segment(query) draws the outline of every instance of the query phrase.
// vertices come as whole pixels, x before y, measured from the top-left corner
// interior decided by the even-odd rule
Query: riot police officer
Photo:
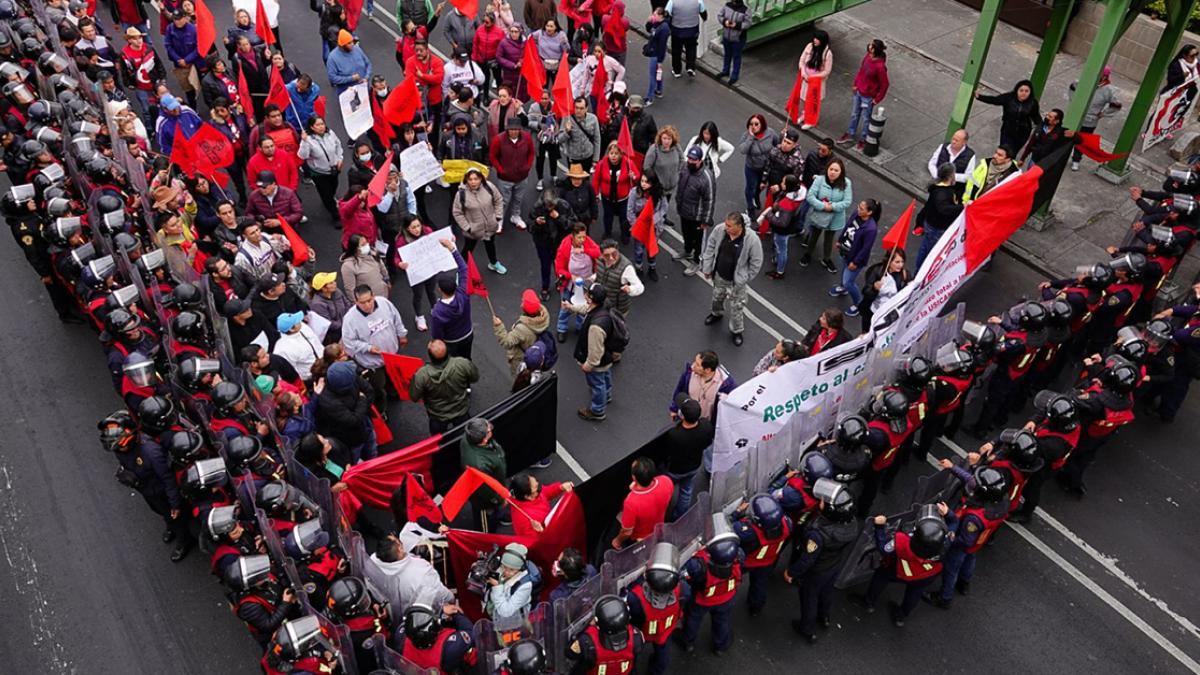
[[[372,588],[364,579],[354,576],[347,576],[333,582],[329,587],[325,612],[333,623],[345,625],[350,633],[350,638],[355,650],[356,663],[361,672],[370,672],[378,666],[374,650],[367,641],[376,636],[385,641],[390,640],[391,630],[388,603],[374,594]]]
[[[276,631],[261,661],[261,665],[266,675],[286,675],[296,673],[310,673],[324,675],[336,675],[341,672],[338,649],[334,646],[316,616],[308,615],[284,621]]]
[[[733,525],[734,532],[738,536],[744,557],[744,565],[749,584],[748,607],[751,617],[760,614],[767,601],[767,586],[770,575],[774,569],[779,556],[792,534],[792,520],[787,516],[777,500],[768,494],[759,494],[752,497],[750,502],[739,507],[740,511],[748,510],[749,514],[738,519]]]
[[[801,456],[798,469],[792,469],[787,471],[769,486],[771,494],[796,526],[801,526],[819,510],[819,500],[812,495],[812,485],[821,478],[830,477],[834,474],[834,466],[828,457],[820,451],[822,445],[818,444],[818,449],[807,452]]]
[[[1094,460],[1097,450],[1108,438],[1122,427],[1131,423],[1135,419],[1132,394],[1140,378],[1135,366],[1119,356],[1112,356],[1100,377],[1093,380],[1092,384],[1075,395],[1075,403],[1078,414],[1084,423],[1082,435],[1077,449],[1057,477],[1063,490],[1081,497],[1086,495],[1086,486],[1083,480],[1084,473]]]
[[[228,440],[238,435],[254,434],[264,438],[269,432],[269,428],[250,407],[250,402],[242,385],[231,381],[223,381],[212,388],[213,413],[210,426],[213,431],[225,435]]]
[[[885,389],[874,396],[867,407],[867,431],[863,444],[871,452],[871,470],[864,475],[863,489],[858,501],[859,514],[865,516],[874,500],[888,471],[896,459],[896,455],[911,436],[913,431],[909,422],[909,399],[902,391]],[[883,487],[886,493],[889,484]]]
[[[1025,424],[1024,429],[1033,433],[1037,441],[1039,457],[1044,460],[1044,466],[1030,474],[1023,492],[1023,504],[1009,517],[1015,522],[1024,523],[1030,520],[1040,501],[1041,489],[1049,473],[1060,471],[1078,445],[1082,431],[1078,422],[1074,400],[1069,396],[1044,389],[1034,397],[1035,417]]]
[[[226,447],[226,455],[232,471],[234,483],[239,485],[242,481],[249,480],[256,485],[271,481],[287,480],[285,466],[267,451],[260,440],[254,436],[241,435],[228,440]]]
[[[421,591],[416,601],[404,610],[402,630],[395,635],[393,647],[407,659],[426,671],[434,669],[441,673],[467,673],[477,662],[476,640],[473,625],[462,613],[457,605],[449,604],[435,609],[432,592]]]
[[[1005,429],[994,442],[985,445],[980,449],[988,459],[987,465],[999,471],[1004,478],[1008,491],[1007,495],[1010,515],[1022,508],[1025,497],[1025,491],[1033,476],[1041,472],[1046,463],[1041,454],[1037,438],[1031,430],[1021,429]]]
[[[651,649],[649,675],[663,675],[669,669],[671,648],[668,641],[672,633],[679,627],[683,610],[683,604],[681,599],[679,553],[677,547],[669,542],[658,542],[653,548],[643,577],[632,584],[626,592],[625,600],[629,610],[631,624],[640,630]]]
[[[829,627],[834,585],[845,552],[858,537],[859,526],[855,521],[854,498],[845,486],[829,478],[817,480],[812,491],[819,499],[820,514],[808,524],[802,536],[797,538],[784,577],[787,582],[798,586],[801,609],[801,617],[791,622],[792,628],[811,644],[817,641],[816,624]]]
[[[901,528],[889,537],[886,516],[878,515],[873,519],[875,545],[884,556],[884,562],[873,575],[864,601],[868,614],[875,611],[877,601],[889,583],[898,582],[905,586],[904,598],[900,604],[891,603],[891,618],[896,627],[901,627],[919,602],[924,590],[942,570],[942,559],[951,541],[949,534],[957,524],[957,518],[944,502],[933,505],[926,505],[921,508],[914,522]]]
[[[569,648],[568,658],[573,661],[570,675],[602,675],[608,673],[630,673],[634,671],[635,662],[643,647],[643,637],[641,632],[631,624],[629,611],[624,601],[615,595],[604,595],[597,600],[594,607],[594,618],[587,628],[574,639]]]
[[[1172,341],[1174,345],[1176,365],[1175,375],[1160,393],[1160,400],[1156,411],[1161,420],[1168,423],[1173,421],[1187,394],[1192,380],[1200,377],[1200,306],[1197,299],[1200,294],[1200,284],[1196,284],[1187,304],[1177,305],[1161,312],[1155,318],[1172,320]]]
[[[330,544],[330,534],[323,530],[320,520],[314,519],[296,524],[282,541],[285,554],[296,563],[301,581],[312,605],[319,606],[325,601],[329,587],[337,579],[348,571],[348,564],[343,554]]]
[[[955,512],[957,522],[953,529],[954,535],[944,559],[942,570],[942,584],[940,593],[929,592],[925,597],[933,604],[943,609],[949,609],[955,590],[966,596],[975,570],[976,555],[1007,518],[1009,511],[1009,501],[1005,479],[1001,472],[991,466],[978,466],[968,477],[965,503]]]
[[[1125,253],[1111,260],[1108,264],[1114,275],[1113,281],[1106,287],[1104,303],[1094,312],[1088,335],[1087,353],[1095,353],[1114,342],[1116,331],[1125,324],[1141,296],[1142,290],[1141,277],[1145,267],[1145,256],[1139,253]]]
[[[864,477],[870,469],[871,455],[865,444],[868,433],[868,423],[861,415],[849,415],[838,422],[834,438],[818,443],[818,449],[831,463],[833,470],[832,478],[846,486],[852,496],[862,495]],[[797,520],[797,527],[802,525]]]
[[[213,508],[206,514],[202,527],[203,534],[217,544],[211,555],[210,572],[219,579],[224,579],[226,568],[240,557],[266,553],[265,543],[254,521],[241,519],[241,508],[239,504],[233,504]]]
[[[270,559],[267,555],[249,555],[240,557],[226,566],[223,575],[223,580],[228,590],[228,599],[235,615],[245,623],[251,634],[261,646],[267,647],[272,635],[286,619],[300,616],[301,610],[294,591],[283,584],[274,573]]]
[[[915,458],[923,462],[937,437],[953,438],[962,421],[967,395],[975,380],[975,363],[970,349],[953,342],[948,342],[937,349],[933,364],[934,371],[928,388],[928,403],[930,410],[924,422],[915,450]]]
[[[981,440],[987,437],[992,429],[1004,427],[1011,412],[1022,408],[1025,400],[1024,379],[1030,371],[1040,350],[1046,341],[1045,321],[1047,313],[1045,307],[1038,302],[1028,301],[1008,312],[1004,318],[996,316],[990,318],[989,322],[1000,326],[1006,331],[996,347],[994,359],[997,366],[988,383],[986,398],[980,410],[978,418],[968,429],[972,435]]]
[[[545,651],[541,644],[533,639],[526,638],[517,641],[508,648],[505,661],[498,668],[495,675],[548,675],[549,671]]]
[[[718,656],[730,647],[732,640],[730,625],[730,615],[743,572],[742,565],[743,556],[738,536],[733,532],[727,516],[719,512],[712,516],[712,537],[684,566],[681,576],[690,589],[689,601],[686,605],[683,630],[676,634],[676,639],[686,651],[691,653],[705,615],[712,614],[713,653]]]

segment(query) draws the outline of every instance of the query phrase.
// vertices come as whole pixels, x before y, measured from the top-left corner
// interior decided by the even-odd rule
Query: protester
[[[460,462],[464,471],[468,468],[473,468],[501,483],[507,479],[507,459],[503,448],[494,437],[494,428],[491,422],[479,417],[455,423],[466,425],[460,445]],[[474,492],[470,499],[474,521],[480,531],[487,531],[506,519],[502,511],[504,504],[502,497],[489,487],[484,486]]]
[[[1101,118],[1108,114],[1122,109],[1122,103],[1118,98],[1119,93],[1111,80],[1112,68],[1106,64],[1103,69],[1090,103],[1078,130],[1082,133],[1094,133]],[[1078,171],[1082,153],[1077,147],[1072,154],[1071,171]],[[1074,92],[1077,84],[1071,83],[1070,90]],[[1168,82],[1170,79],[1170,72],[1168,72]],[[1172,70],[1169,65],[1168,71]]]
[[[338,288],[337,279],[337,274],[330,272],[319,272],[313,276],[312,283],[313,292],[309,300],[311,311],[330,322],[323,342],[327,345],[340,342],[342,319],[352,306],[349,295]]]
[[[356,463],[361,459],[371,459],[376,453],[375,438],[370,419],[372,404],[379,408],[380,402],[375,399],[371,386],[358,375],[354,364],[345,361],[332,364],[325,375],[325,389],[318,395],[315,415],[318,433],[336,439],[350,450],[352,463]]]
[[[824,352],[846,343],[852,338],[848,330],[844,328],[844,316],[841,310],[836,308],[828,308],[819,315],[818,319],[809,329],[801,345],[810,356]]]
[[[583,314],[583,312],[573,312],[570,306],[578,303],[577,295],[581,295],[586,283],[594,275],[601,248],[586,234],[586,229],[580,222],[571,227],[570,234],[563,238],[559,244],[555,256],[555,267],[557,278],[557,286],[562,296],[562,305],[558,316],[556,328],[558,343],[565,343],[572,320],[572,314]],[[576,316],[574,322],[578,329],[584,324],[585,320]]]
[[[636,222],[649,202],[652,204],[651,223],[656,240],[661,239],[667,212],[667,200],[656,178],[648,171],[639,178],[637,187],[629,196],[626,217],[631,222]],[[633,268],[638,278],[642,276],[644,259],[647,266],[645,274],[650,281],[655,282],[659,280],[656,264],[656,256],[649,255],[646,247],[640,239],[635,238],[633,243],[634,251]]]
[[[305,162],[307,173],[314,183],[321,200],[322,204],[333,220],[335,229],[341,227],[339,209],[335,198],[339,178],[343,165],[343,145],[335,133],[331,132],[322,117],[313,115],[306,122],[306,130],[302,135],[298,157]]]
[[[450,356],[470,359],[474,337],[471,316],[470,296],[467,291],[469,274],[467,265],[450,240],[443,239],[438,242],[450,252],[457,267],[456,272],[441,272],[434,278],[437,289],[438,301],[432,304],[429,325],[431,338],[443,341]]]
[[[858,315],[858,306],[862,299],[857,283],[858,274],[867,266],[878,231],[878,221],[881,215],[881,205],[874,198],[859,202],[856,213],[839,235],[838,249],[842,259],[842,281],[827,292],[833,297],[849,296],[853,304],[846,311],[846,316],[853,317]]]
[[[693,147],[698,147],[702,150],[705,164],[712,170],[715,178],[720,178],[720,165],[731,157],[736,149],[732,144],[720,137],[716,123],[710,120],[702,123],[699,132],[687,142],[686,149]]]
[[[323,344],[308,324],[304,322],[304,313],[297,312],[281,314],[276,321],[280,335],[271,352],[287,360],[306,383],[310,382],[312,365],[319,359],[323,351]]]
[[[645,31],[648,35],[647,43],[643,47],[643,56],[647,57],[648,63],[648,81],[646,97],[647,104],[652,104],[655,98],[660,98],[664,97],[662,66],[666,60],[671,27],[664,7],[655,7],[645,25]]]
[[[466,422],[468,417],[471,385],[479,380],[479,370],[469,359],[450,355],[446,343],[438,339],[432,339],[427,349],[429,361],[415,373],[409,386],[409,396],[411,401],[424,403],[429,422],[430,435],[437,435]]]
[[[765,223],[773,237],[774,251],[774,270],[768,272],[767,276],[774,280],[782,280],[785,275],[788,256],[790,238],[803,232],[804,226],[802,215],[802,208],[806,203],[806,190],[797,175],[789,174],[783,178],[777,194],[773,195],[773,205],[760,214],[760,221]]]
[[[797,341],[785,338],[780,341],[758,361],[751,373],[752,378],[767,372],[774,372],[784,364],[799,360],[807,356],[807,350]]]
[[[664,8],[668,17],[671,33],[671,68],[673,76],[677,78],[681,76],[685,67],[689,76],[694,76],[697,46],[700,33],[700,22],[708,20],[708,14],[702,0],[669,0]]]
[[[462,253],[469,255],[474,249],[479,241],[483,241],[489,261],[488,269],[500,275],[507,274],[507,269],[498,259],[494,237],[501,230],[504,211],[504,202],[499,189],[491,185],[479,170],[473,167],[466,171],[462,184],[453,198],[452,213],[455,222],[462,231],[464,239]]]
[[[645,457],[638,457],[633,460],[631,467],[632,481],[630,485],[630,492],[625,498],[621,512],[621,529],[611,543],[612,547],[619,550],[628,542],[636,543],[650,537],[656,525],[665,521],[666,512],[673,495],[673,483],[667,475],[656,475],[656,469],[653,461]]]
[[[544,301],[549,299],[551,278],[551,271],[554,267],[558,244],[566,237],[570,230],[574,215],[570,204],[559,198],[557,189],[550,187],[543,190],[539,198],[535,201],[531,214],[532,224],[529,230],[538,256],[541,286],[540,297]]]
[[[747,212],[752,216],[757,214],[760,208],[760,197],[769,151],[778,144],[780,139],[778,133],[767,126],[766,118],[760,114],[754,114],[747,120],[746,128],[736,149],[745,157],[744,177],[745,181],[744,194]]]
[[[968,178],[972,175],[978,159],[973,149],[968,146],[969,135],[966,129],[959,129],[952,134],[950,142],[939,145],[929,160],[928,169],[931,179],[938,181],[938,170],[942,164],[950,163],[954,165],[956,194],[961,201],[965,191]]]
[[[657,131],[655,142],[646,151],[642,166],[643,171],[654,179],[661,186],[662,197],[669,201],[673,196],[679,179],[680,169],[684,159],[683,148],[680,147],[680,137],[674,126],[666,125]],[[631,217],[630,222],[634,221],[637,217]]]
[[[749,283],[758,275],[763,263],[761,243],[756,236],[747,236],[744,215],[734,212],[725,217],[723,228],[714,230],[705,244],[700,266],[705,277],[712,280],[714,285],[710,312],[704,320],[705,325],[712,325],[720,321],[727,309],[729,313],[729,327],[734,345],[741,346],[744,340],[744,315]]]
[[[937,182],[930,186],[925,205],[917,216],[917,221],[923,230],[922,239],[916,261],[916,268],[920,267],[936,243],[962,212],[962,206],[957,199],[955,184],[956,169],[952,163],[945,163],[938,168]]]
[[[365,236],[356,233],[349,236],[341,259],[340,274],[342,285],[347,297],[352,296],[358,287],[367,286],[373,294],[385,298],[390,295],[391,283],[387,269],[370,242]]]
[[[579,408],[576,414],[586,421],[599,422],[606,419],[607,406],[611,403],[613,386],[612,367],[615,347],[620,336],[617,321],[605,307],[606,289],[601,284],[593,284],[585,290],[582,304],[572,305],[564,301],[563,308],[585,316],[573,354],[575,360],[579,363],[591,392],[590,405]],[[560,332],[559,341],[565,341],[564,333]]]
[[[381,415],[386,419],[388,397],[382,353],[396,353],[408,343],[407,330],[399,313],[385,295],[376,296],[370,286],[363,284],[353,288],[354,306],[344,317],[342,325],[343,337],[342,341],[348,355],[360,366],[368,372],[368,378],[375,393],[375,403]]]
[[[907,285],[912,278],[906,266],[907,255],[904,249],[898,248],[889,252],[887,258],[867,268],[863,276],[862,299],[858,306],[864,332],[869,329],[875,312]]]
[[[410,213],[402,223],[400,231],[395,242],[396,257],[395,264],[397,268],[406,272],[410,263],[401,259],[403,248],[421,238],[432,234],[434,230],[423,223],[418,216]],[[424,297],[431,310],[436,300],[436,277],[431,277],[415,285],[411,284],[412,302],[416,328],[421,332],[428,330],[428,325],[422,309],[422,297]]]
[[[821,266],[831,274],[838,272],[831,259],[833,244],[839,233],[845,226],[847,219],[847,213],[854,203],[852,182],[845,174],[845,165],[840,159],[834,158],[829,161],[822,176],[817,176],[806,196],[808,207],[806,226],[808,234],[805,244],[806,251],[799,261],[801,266],[806,266],[810,263],[818,237],[822,237],[822,253]]]
[[[699,270],[706,250],[706,241],[711,241],[711,236],[706,238],[705,234],[713,224],[716,199],[716,181],[710,170],[704,165],[703,154],[698,147],[688,148],[686,162],[680,169],[676,187],[675,201],[684,243],[678,258],[684,262],[684,275],[693,276]]]
[[[358,46],[356,38],[348,30],[343,30],[338,33],[337,42],[338,48],[330,52],[326,61],[326,65],[330,81],[339,95],[349,87],[362,82],[369,81],[372,74],[372,66],[370,61],[363,50]]]
[[[432,600],[437,608],[454,602],[454,595],[442,582],[436,570],[428,561],[411,553],[398,536],[389,534],[369,558],[364,566],[364,575],[394,608],[408,608],[419,598]]]
[[[497,316],[493,316],[493,330],[500,345],[504,349],[512,377],[516,377],[524,360],[527,349],[535,344],[541,343],[554,347],[551,339],[541,340],[543,334],[549,339],[549,313],[539,300],[537,294],[531,289],[527,289],[522,293],[521,306],[522,312],[510,329],[505,329],[503,321]]]
[[[503,134],[497,133],[489,144],[489,157],[495,173],[495,181],[504,203],[501,222],[510,222],[519,229],[524,230],[527,226],[522,217],[522,209],[525,191],[525,183],[533,165],[535,154],[533,139],[525,129],[520,117],[512,116],[506,120]],[[508,92],[505,88],[497,102]]]
[[[590,171],[600,158],[600,128],[596,116],[588,111],[588,100],[583,97],[575,97],[573,115],[562,122],[556,140],[569,166],[579,165],[584,171]]]
[[[630,223],[627,218],[627,200],[630,192],[635,186],[640,170],[615,141],[608,145],[604,160],[596,166],[592,176],[593,188],[600,198],[604,239],[613,237],[612,224],[614,218],[618,221],[621,243],[628,244],[630,240]]]
[[[963,205],[967,204],[981,196],[1001,183],[1009,176],[1021,170],[1013,158],[1013,151],[1007,146],[1001,145],[996,148],[993,156],[978,163],[968,177],[962,199]]]
[[[669,520],[675,520],[682,516],[691,506],[695,477],[699,473],[707,449],[711,446],[714,435],[714,426],[712,420],[702,416],[702,409],[699,402],[691,398],[684,392],[679,392],[674,401],[677,412],[674,426],[665,433],[664,442],[667,452],[666,473],[678,489],[674,505]]]
[[[574,485],[571,481],[542,484],[531,474],[523,472],[509,479],[508,483],[515,502],[512,508],[512,522],[514,533],[518,535],[535,535],[543,532],[547,519],[553,508],[555,500],[565,493],[573,490]]]

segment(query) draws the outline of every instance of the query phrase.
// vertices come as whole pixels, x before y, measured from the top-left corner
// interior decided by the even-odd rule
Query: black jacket
[[[570,205],[575,218],[586,225],[596,221],[598,217],[598,203],[596,194],[589,179],[584,179],[579,188],[575,188],[571,183],[569,178],[559,178],[557,185],[560,198]]]
[[[1017,100],[1015,90],[993,96],[980,94],[976,98],[981,102],[1002,106],[1002,116],[1001,137],[1019,145],[1024,145],[1035,125],[1041,123],[1041,115],[1038,101],[1032,95],[1024,101]],[[1019,151],[1021,147],[1010,147],[1011,154]]]
[[[917,220],[918,224],[940,230],[946,229],[957,219],[963,208],[957,197],[957,190],[954,185],[946,186],[934,184],[929,189],[926,205],[922,209]]]
[[[354,447],[364,443],[368,440],[369,414],[373,399],[373,392],[368,384],[361,377],[356,379],[356,390],[346,393],[336,393],[327,386],[317,398],[316,417],[318,433],[335,438],[348,447]]]

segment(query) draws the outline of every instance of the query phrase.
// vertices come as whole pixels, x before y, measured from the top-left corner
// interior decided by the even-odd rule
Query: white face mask
[[[359,253],[365,256],[370,254],[371,250],[371,246],[368,244],[364,244],[359,247]]]
[[[362,154],[359,154],[358,157],[361,162],[365,163],[370,161],[372,157],[371,153],[366,153]]]

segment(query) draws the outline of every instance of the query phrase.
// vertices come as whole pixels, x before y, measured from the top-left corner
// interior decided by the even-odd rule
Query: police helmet
[[[1139,330],[1132,326],[1125,326],[1118,330],[1116,346],[1113,353],[1132,363],[1141,363],[1148,356],[1149,343]]]
[[[782,531],[784,514],[783,510],[777,500],[768,494],[761,493],[752,497],[750,501],[751,521],[771,537],[777,536]]]
[[[283,543],[284,550],[287,555],[297,561],[308,560],[317,552],[329,546],[330,536],[328,532],[324,531],[318,518],[314,518],[307,521],[296,524],[289,532]]]
[[[976,468],[973,474],[974,487],[970,494],[973,498],[982,502],[993,503],[1002,499],[1007,488],[1007,482],[1003,474],[994,468],[986,466]]]
[[[933,374],[932,366],[928,359],[920,356],[913,356],[900,359],[896,366],[896,382],[901,386],[914,391],[922,389],[927,385]]]
[[[12,27],[20,38],[34,38],[39,37],[39,29],[37,24],[32,17],[25,16],[19,18],[12,23]]]
[[[653,547],[645,575],[646,584],[655,592],[663,594],[673,592],[677,586],[680,578],[679,567],[679,552],[677,547],[669,542],[659,542]]]
[[[317,617],[312,615],[306,615],[294,619],[286,620],[276,632],[272,641],[273,645],[270,649],[273,654],[287,661],[294,662],[305,657],[318,655],[326,651],[336,654],[337,650],[328,641]]]
[[[198,312],[190,310],[181,312],[173,318],[171,323],[172,331],[176,338],[186,343],[195,345],[200,343],[204,343],[207,339],[207,326],[204,316]]]
[[[80,83],[77,79],[66,73],[59,73],[49,77],[49,83],[56,93],[61,93],[69,91],[77,91]]]
[[[263,484],[258,490],[256,501],[269,515],[282,515],[306,509],[313,514],[319,513],[320,509],[310,498],[293,485],[284,481],[278,480]]]
[[[42,52],[45,48],[44,43],[35,37],[24,37],[21,41],[21,50],[25,56],[32,59]]]
[[[419,594],[417,600],[404,610],[403,625],[403,631],[406,641],[412,642],[413,646],[419,649],[429,649],[436,641],[441,629],[441,623],[440,608],[435,608],[432,601],[427,594]]]
[[[8,21],[14,19],[18,16],[18,12],[16,4],[13,0],[0,0],[0,20]],[[3,34],[7,37],[6,33]]]
[[[546,671],[547,664],[545,651],[541,644],[532,638],[524,638],[514,643],[508,648],[506,662],[508,672],[512,675],[543,675]]]
[[[133,254],[139,251],[141,247],[141,242],[134,236],[126,232],[120,232],[113,236],[112,241],[114,248],[129,255]]]
[[[1040,302],[1028,301],[1023,304],[1019,309],[1017,318],[1019,326],[1027,331],[1037,331],[1042,330],[1045,326],[1048,313],[1046,309]]]
[[[167,302],[169,306],[182,310],[187,309],[199,309],[203,303],[203,297],[199,288],[191,283],[183,282],[174,288],[171,292]]]
[[[865,442],[867,435],[867,422],[862,416],[854,414],[846,417],[838,422],[836,432],[836,439],[838,444],[844,448],[851,449],[861,445]]]
[[[34,139],[30,139],[25,141],[21,144],[19,153],[22,159],[26,162],[31,163],[40,155],[47,151],[47,146],[42,142]]]
[[[66,59],[57,53],[50,51],[45,51],[37,59],[37,64],[40,71],[45,75],[49,76],[66,70],[68,63]]]
[[[131,414],[126,410],[122,409],[114,412],[98,422],[97,427],[100,433],[100,443],[104,449],[111,452],[125,448],[132,439],[137,425]]]
[[[170,434],[165,440],[164,446],[168,454],[176,464],[183,465],[204,458],[206,454],[203,438],[197,432],[190,430],[181,430]]]
[[[227,441],[226,455],[235,468],[240,469],[244,468],[262,452],[262,443],[257,437],[249,435],[239,435]]]
[[[226,485],[228,481],[228,474],[223,460],[219,458],[199,459],[187,467],[183,483],[185,490],[191,495],[198,495],[212,488]]]
[[[179,418],[178,413],[171,399],[161,396],[155,395],[142,400],[138,406],[137,416],[143,429],[152,434],[160,434],[166,431],[176,424]]]
[[[226,380],[218,384],[213,388],[211,396],[217,412],[222,415],[229,416],[236,414],[234,410],[235,406],[245,399],[245,389],[238,383]]]
[[[740,549],[740,539],[732,530],[728,516],[723,513],[712,514],[712,524],[713,534],[705,546],[711,564],[718,569],[729,569],[736,562],[738,553]]]
[[[90,260],[83,267],[80,274],[80,281],[90,289],[99,289],[116,273],[115,261],[112,255],[107,255]]]
[[[80,274],[87,264],[97,256],[97,251],[93,242],[87,242],[71,250],[69,257],[69,261],[72,268]]]
[[[372,599],[365,582],[360,578],[353,576],[346,576],[335,581],[331,584],[327,592],[327,606],[332,614],[338,619],[343,620],[368,613],[371,609]]]
[[[816,451],[811,451],[806,453],[800,458],[799,465],[799,469],[804,479],[806,485],[811,486],[821,478],[833,477],[834,468],[831,462],[823,453]],[[864,426],[864,437],[865,435],[865,424]]]
[[[628,629],[630,620],[628,607],[623,599],[615,595],[604,595],[597,600],[594,607],[594,614],[601,642],[605,648],[615,651],[621,651],[628,645],[629,633]]]
[[[1119,271],[1126,271],[1130,277],[1136,277],[1140,275],[1145,268],[1146,260],[1143,254],[1135,252],[1130,252],[1121,255],[1115,258],[1109,263],[1114,272]]]
[[[1076,407],[1074,401],[1068,396],[1048,390],[1041,390],[1034,397],[1034,406],[1050,423],[1054,428],[1065,431],[1074,429],[1077,423],[1076,414]]]
[[[125,357],[122,367],[122,374],[138,387],[148,387],[156,380],[155,363],[145,354],[139,351],[133,351]]]
[[[1106,369],[1100,374],[1100,380],[1104,386],[1120,394],[1130,394],[1136,387],[1140,378],[1139,372],[1134,365],[1123,358],[1117,357],[1111,357],[1106,364]]]
[[[116,196],[109,194],[104,194],[97,200],[96,204],[98,211],[102,214],[106,214],[116,212],[123,211],[124,207],[124,203]]]
[[[71,212],[72,206],[70,200],[64,197],[51,197],[45,201],[48,215],[55,218],[62,218]],[[66,246],[66,243],[62,243],[61,246]]]
[[[39,125],[45,125],[54,122],[61,113],[61,107],[43,99],[39,99],[30,104],[26,111],[29,120]],[[58,110],[54,110],[56,106]]]
[[[1153,225],[1150,229],[1150,235],[1156,247],[1154,252],[1159,255],[1176,255],[1179,251],[1178,240],[1172,227],[1165,225]]]
[[[938,371],[945,374],[963,374],[969,372],[975,363],[970,351],[960,348],[955,342],[949,342],[940,346],[935,354],[934,363]]]
[[[917,556],[923,559],[932,560],[939,558],[943,553],[948,534],[948,529],[944,520],[934,505],[926,505],[921,508],[910,538],[910,550]]]
[[[240,505],[236,504],[215,507],[209,510],[203,522],[203,529],[206,535],[216,542],[224,536],[232,532],[239,525]]]
[[[1156,347],[1160,347],[1170,343],[1173,339],[1174,330],[1170,322],[1164,319],[1154,319],[1147,324],[1144,331],[1144,335],[1148,342]]]
[[[215,359],[206,359],[194,354],[189,354],[180,360],[178,377],[181,384],[188,389],[194,392],[202,388],[205,375],[220,373],[220,362]]]
[[[870,402],[870,411],[872,415],[885,419],[892,420],[903,419],[907,413],[909,404],[908,397],[902,392],[891,389],[880,391]]]
[[[269,556],[265,554],[239,556],[234,563],[226,566],[224,570],[223,580],[227,587],[235,591],[244,592],[269,579],[272,573],[272,564]]]
[[[97,183],[112,179],[112,162],[106,157],[102,155],[97,155],[86,162],[83,168],[89,179]]]
[[[111,335],[115,336],[119,334],[133,331],[141,326],[141,321],[138,315],[125,309],[119,307],[110,311],[105,319],[105,328]]]
[[[1046,303],[1045,307],[1047,311],[1046,321],[1047,325],[1054,327],[1068,326],[1074,315],[1074,311],[1070,303],[1063,299],[1054,299]]]
[[[1024,429],[1014,429],[1010,428],[1001,432],[997,444],[1000,448],[1002,458],[1010,460],[1021,472],[1028,474],[1039,470],[1044,462],[1041,456],[1037,439],[1033,433]]]
[[[813,496],[821,502],[822,513],[832,520],[838,522],[848,522],[853,519],[855,509],[854,498],[845,485],[831,478],[822,478],[813,485]]]
[[[165,252],[161,249],[155,249],[147,252],[137,258],[136,265],[143,278],[148,282],[153,279],[155,270],[163,269],[165,265]]]

